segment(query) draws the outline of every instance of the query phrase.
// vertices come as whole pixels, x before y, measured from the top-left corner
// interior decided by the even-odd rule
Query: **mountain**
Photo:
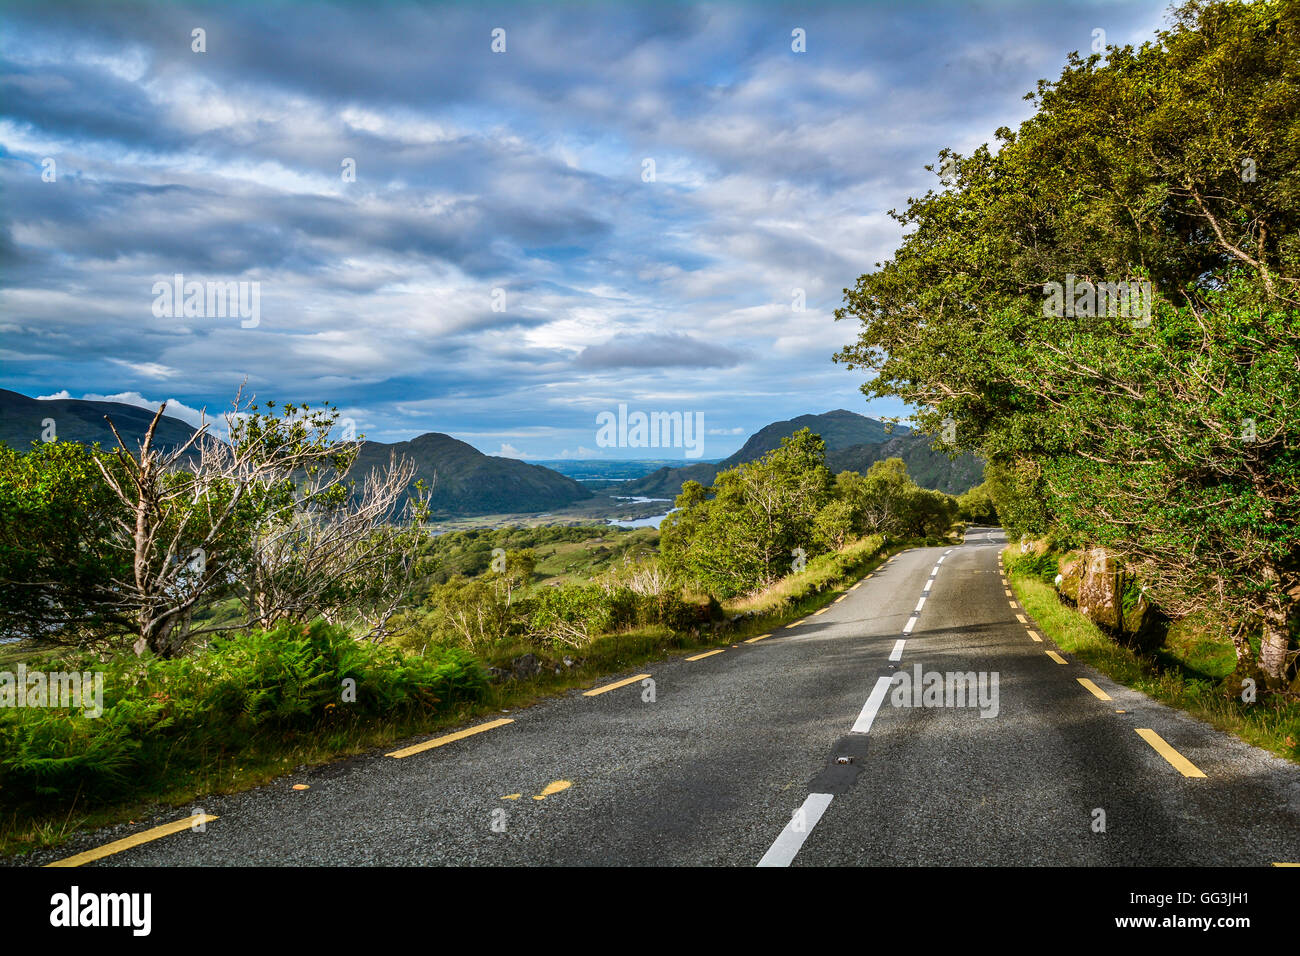
[[[387,467],[392,452],[415,460],[418,476],[432,492],[431,507],[438,516],[466,516],[497,513],[544,512],[592,497],[592,493],[575,480],[543,467],[511,459],[488,456],[467,444],[441,433],[427,433],[409,441],[391,444],[363,441],[352,475],[359,481],[375,466]],[[132,451],[143,438],[154,412],[123,403],[77,400],[38,400],[0,388],[0,441],[22,452],[30,448],[33,441],[41,441],[45,420],[54,420],[54,438],[113,448],[117,443],[103,417],[108,414]],[[195,430],[184,422],[164,415],[154,436],[158,446],[177,446],[188,440]]]
[[[780,446],[781,440],[806,427],[823,438],[827,447],[827,461],[833,472],[849,470],[864,472],[876,461],[891,457],[903,458],[914,481],[923,486],[958,495],[982,481],[983,462],[967,453],[952,462],[944,453],[931,450],[931,437],[917,434],[905,426],[894,426],[891,435],[883,422],[840,408],[828,413],[804,415],[790,420],[772,423],[754,433],[736,453],[715,464],[700,463],[676,468],[662,468],[639,480],[624,484],[624,494],[671,498],[679,494],[683,483],[692,479],[708,487],[720,471],[757,459]]]
[[[867,443],[827,452],[827,463],[833,472],[850,471],[865,473],[873,463],[895,457],[903,460],[912,479],[922,487],[941,491],[953,495],[959,495],[983,481],[984,461],[968,452],[951,461],[945,453],[932,450],[930,446],[931,437],[922,435],[905,435],[880,443]]]
[[[594,496],[577,481],[545,467],[516,460],[485,455],[466,443],[441,433],[427,433],[409,441],[393,443],[364,442],[353,470],[358,479],[375,467],[387,467],[392,454],[413,460],[417,467],[416,475],[431,492],[431,508],[436,515],[469,516],[473,515],[548,511]]]
[[[775,422],[764,427],[750,437],[742,448],[718,464],[725,468],[755,460],[780,447],[783,439],[806,427],[822,437],[828,451],[848,448],[856,445],[886,442],[892,436],[883,422],[843,409],[838,409],[821,414],[808,414],[787,421]],[[905,426],[894,426],[893,435],[910,435],[911,429]]]
[[[134,450],[143,438],[154,415],[152,411],[123,403],[72,399],[37,400],[9,390],[0,389],[0,441],[17,450],[27,451],[33,441],[43,441],[49,419],[53,424],[53,439],[91,444],[98,442],[105,448],[113,448],[118,445],[104,417],[109,415],[130,450]],[[189,439],[195,429],[183,421],[164,415],[155,434],[155,444],[161,447],[180,445]]]

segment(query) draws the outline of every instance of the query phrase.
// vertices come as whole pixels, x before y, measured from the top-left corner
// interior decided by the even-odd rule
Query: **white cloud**
[[[536,456],[522,452],[509,443],[502,443],[499,450],[494,454],[498,457],[502,457],[518,459],[524,459],[535,458]]]
[[[162,403],[145,397],[135,390],[111,394],[86,393],[80,396],[81,400],[119,403],[156,411]],[[175,399],[167,399],[165,417],[174,418],[185,422],[196,428],[203,424],[203,412],[190,407]],[[60,400],[74,398],[67,389],[63,389],[52,394],[37,396],[38,400]],[[210,414],[207,419],[210,425],[214,423]]]

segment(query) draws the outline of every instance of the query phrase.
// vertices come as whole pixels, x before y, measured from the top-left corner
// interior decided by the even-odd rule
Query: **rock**
[[[510,663],[510,676],[516,680],[523,680],[534,676],[541,671],[541,662],[534,654],[530,653],[513,659]]]
[[[506,679],[510,675],[507,671],[501,668],[495,667],[487,667],[486,669],[490,682],[497,683]]]
[[[1096,623],[1115,631],[1123,630],[1123,614],[1121,592],[1121,575],[1117,561],[1102,548],[1094,548],[1084,552],[1080,559],[1082,574],[1078,589],[1077,603],[1080,610]]]
[[[1077,559],[1065,565],[1058,576],[1057,587],[1062,596],[1072,603],[1077,605],[1079,589],[1082,576],[1083,563],[1082,559]]]

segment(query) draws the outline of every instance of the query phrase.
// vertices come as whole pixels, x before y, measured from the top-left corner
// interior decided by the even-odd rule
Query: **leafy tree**
[[[38,444],[25,454],[0,444],[0,636],[16,637],[100,634],[107,630],[128,631],[132,624],[128,616],[122,614],[115,596],[101,587],[103,581],[125,576],[131,570],[126,556],[110,547],[119,503],[99,474],[92,450],[71,441]]]
[[[807,556],[818,550],[815,520],[832,495],[833,479],[825,463],[825,443],[806,428],[783,440],[781,447],[756,460],[717,474],[709,497],[699,482],[687,482],[676,501],[677,509],[661,525],[661,547],[668,566],[713,594],[726,597],[763,587],[788,572],[799,548]]]
[[[118,447],[110,452],[69,443],[39,445],[25,455],[0,446],[0,625],[6,634],[62,636],[85,642],[135,635],[135,651],[175,657],[197,634],[280,622],[305,623],[319,615],[368,625],[372,639],[381,639],[420,566],[424,498],[407,499],[412,467],[398,461],[367,476],[360,491],[348,477],[358,444],[330,437],[337,412],[290,405],[265,412],[238,399],[226,420],[228,440],[213,438],[205,424],[180,446],[160,451],[153,442],[164,409],[159,409],[138,448],[130,450],[117,432]],[[396,502],[406,499],[413,512],[410,523],[395,522]],[[226,600],[244,605],[245,615],[212,611]]]
[[[999,517],[987,477],[985,482],[970,489],[958,497],[958,517],[971,523],[981,525],[995,525],[999,523]]]
[[[832,551],[841,549],[855,534],[857,524],[855,510],[852,503],[844,498],[837,496],[827,503],[818,513],[814,521],[814,539],[820,551]]]
[[[626,597],[622,600],[596,585],[567,583],[559,586],[542,588],[530,621],[530,628],[535,635],[558,646],[583,647],[596,635],[612,630],[620,621],[620,608],[625,612],[629,602]]]
[[[468,579],[459,577],[432,587],[426,599],[427,614],[419,627],[443,644],[454,644],[479,652],[487,649],[513,632],[516,619],[512,606],[504,591],[484,576]]]

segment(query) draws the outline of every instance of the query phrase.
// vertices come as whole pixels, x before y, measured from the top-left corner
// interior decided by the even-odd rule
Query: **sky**
[[[939,184],[933,166],[942,147],[965,154],[1028,118],[1035,81],[1058,76],[1070,51],[1090,52],[1099,29],[1109,44],[1142,43],[1164,24],[1165,2],[1062,2],[747,4],[65,3],[0,5],[0,386],[38,397],[114,398],[194,421],[226,409],[242,381],[259,399],[332,404],[368,439],[390,442],[440,430],[491,454],[525,458],[684,458],[688,449],[598,445],[601,412],[678,412],[704,420],[703,458],[725,458],[765,423],[842,407],[875,417],[907,414],[900,402],[862,395],[863,374],[831,361],[856,336],[852,322],[833,320],[845,289],[895,250],[903,232],[888,213]],[[208,284],[246,283],[243,313],[207,301]],[[166,301],[177,274],[203,291],[189,309]]]

